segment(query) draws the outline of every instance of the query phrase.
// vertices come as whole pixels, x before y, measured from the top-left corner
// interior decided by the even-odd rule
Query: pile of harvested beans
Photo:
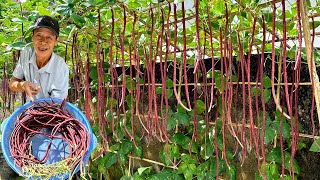
[[[53,102],[42,101],[33,103],[30,107],[26,108],[17,119],[16,123],[12,132],[10,139],[10,153],[15,163],[22,171],[22,173],[26,173],[29,177],[35,177],[45,179],[52,177],[57,177],[67,173],[72,174],[77,167],[81,164],[83,158],[89,147],[90,139],[90,134],[83,124],[72,116],[68,111],[64,110],[65,101],[60,104]],[[68,155],[63,159],[61,161],[50,164],[45,164],[49,158],[50,149],[53,145],[52,141],[55,139],[65,141],[69,150]],[[31,138],[37,135],[46,136],[50,141],[42,159],[38,159],[35,155],[32,154],[32,143]],[[51,133],[42,130],[44,129],[49,129]]]

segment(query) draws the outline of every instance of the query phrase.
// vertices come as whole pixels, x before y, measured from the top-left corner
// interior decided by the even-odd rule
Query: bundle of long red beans
[[[25,167],[31,167],[35,164],[44,164],[48,160],[50,148],[52,145],[52,139],[61,139],[67,143],[69,150],[69,154],[65,159],[70,170],[75,169],[81,162],[88,149],[89,145],[90,134],[83,124],[76,119],[68,112],[63,109],[65,101],[60,104],[53,102],[42,101],[40,102],[36,102],[24,110],[18,118],[15,125],[10,138],[10,153],[16,165],[20,167],[21,171]],[[47,136],[50,141],[44,156],[42,159],[37,159],[31,152],[32,143],[30,141],[32,137],[39,134]],[[52,130],[50,134],[42,131],[44,128]]]

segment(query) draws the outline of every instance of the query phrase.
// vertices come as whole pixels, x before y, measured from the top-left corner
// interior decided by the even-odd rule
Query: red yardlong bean
[[[114,77],[117,77],[117,73],[115,70],[113,63],[113,40],[115,23],[114,16],[114,11],[115,10],[111,9],[112,18],[111,27],[110,43],[109,50],[109,61],[110,65],[111,83],[112,84],[111,91],[111,101],[110,105],[111,123],[111,129],[113,134],[117,140],[117,141],[121,141],[120,140],[118,137],[117,133],[115,133],[115,129],[114,128],[115,124],[114,111],[114,106],[115,94],[117,93],[118,96],[118,89],[116,93],[115,90],[115,86],[119,85],[115,83],[117,83],[117,78]],[[117,55],[116,58],[117,60]],[[118,108],[117,109],[118,111]]]
[[[162,60],[162,48],[160,51],[160,68],[162,84],[161,104],[161,111],[163,111],[163,99],[165,102],[165,109],[166,107],[165,114],[165,119],[164,116],[162,112],[162,118],[163,119],[162,124],[162,130],[166,139],[165,138],[166,145],[166,149],[165,147],[167,157],[172,164],[174,164],[169,154],[169,142],[171,142],[168,135],[167,130],[168,121],[169,113],[169,105],[167,91],[167,83],[166,85],[167,79],[167,74],[166,76],[167,66],[168,57],[170,50],[170,26],[169,19],[170,21],[171,6],[169,2],[168,4],[168,8],[167,21],[166,19],[167,24],[166,29],[167,31],[165,37],[164,34],[164,27],[165,29],[164,21],[165,23],[164,17],[164,13],[163,9],[161,10],[162,14],[162,22],[161,37],[165,39],[165,44],[166,50],[164,62]],[[162,45],[163,39],[160,43],[160,47],[162,47]]]
[[[297,0],[297,15],[298,35],[298,47],[295,65],[293,69],[292,68],[292,73],[294,76],[294,78],[292,78],[292,90],[291,94],[294,94],[294,103],[295,115],[294,113],[295,120],[293,124],[290,125],[294,128],[292,128],[292,136],[294,136],[294,138],[292,142],[292,151],[290,161],[290,165],[292,173],[294,179],[294,168],[293,163],[295,154],[298,148],[299,131],[298,116],[298,94],[300,78],[301,59],[302,45],[302,38],[301,17],[301,8],[300,10],[301,1]],[[291,95],[291,104],[290,104],[293,108],[293,95]],[[312,69],[310,72],[312,73]]]
[[[242,144],[246,144],[245,126],[246,122],[246,96],[245,83],[243,83],[242,86],[242,117],[243,115],[242,120],[241,134]],[[237,33],[237,38],[239,50],[241,67],[241,74],[242,82],[245,82],[244,72],[245,66],[245,58],[243,52],[239,33]],[[246,152],[247,150],[245,145],[242,149],[242,155],[243,157],[242,162],[243,164],[246,154]]]
[[[275,36],[276,18],[276,4],[275,0],[273,0],[272,3],[273,9],[272,14],[272,59],[271,78],[271,87],[273,99],[275,103],[277,108],[281,113],[282,114],[281,117],[284,116],[289,119],[291,118],[283,111],[283,110],[279,104],[275,94],[274,80],[275,68]],[[280,145],[282,161],[282,177],[284,177],[284,154],[283,149],[282,130],[282,121],[280,121]]]
[[[75,54],[74,56],[75,52],[74,54],[75,49],[74,51],[76,44],[76,33],[74,34],[73,35],[71,50],[71,54],[72,52],[71,57],[72,67],[72,71],[74,74],[74,76],[72,78],[74,88],[76,91],[77,86],[76,82],[75,78],[76,79],[75,61]],[[77,99],[76,95],[77,95],[74,91],[74,99],[72,100],[76,101]]]
[[[124,49],[124,43],[126,27],[127,18],[125,6],[123,6],[123,30],[121,36],[121,56],[122,62],[121,60],[122,70],[122,89],[120,106],[122,106],[122,108],[124,115],[123,120],[124,128],[130,139],[135,145],[137,147],[135,142],[134,140],[134,136],[133,125],[131,128],[132,131],[131,134],[127,128],[127,114],[125,106],[126,88],[126,72],[124,62],[125,64]],[[130,118],[131,122],[133,121],[133,112],[132,115]],[[132,70],[130,70],[130,76],[132,80]],[[130,87],[132,91],[132,83],[130,79]],[[130,60],[130,64],[131,66],[131,62]]]
[[[162,79],[163,91],[162,89],[163,94],[162,94],[165,101],[166,107],[166,111],[165,126],[163,126],[163,131],[166,132],[167,129],[168,120],[169,112],[168,113],[169,108],[169,104],[167,96],[167,92],[166,77],[167,66],[168,56],[170,49],[170,27],[169,23],[171,10],[171,6],[169,2],[168,4],[167,26],[166,43],[166,51],[164,63],[163,68],[163,74]],[[167,146],[169,141],[170,141],[168,136],[166,135],[166,142]],[[166,151],[168,155],[168,148],[166,148]]]
[[[184,77],[185,86],[186,98],[188,107],[191,107],[190,102],[188,86],[187,70],[186,66],[187,68],[186,60],[187,62],[187,47],[186,30],[185,19],[185,15],[184,0],[182,3],[182,17],[183,33],[183,61]]]
[[[249,107],[250,107],[249,110],[250,128],[250,146],[252,143],[252,137],[255,138],[254,134],[254,125],[252,108],[251,90],[251,86],[249,84],[248,86],[248,91]],[[256,24],[257,16],[255,16],[254,19],[252,30],[251,39],[249,47],[248,57],[247,62],[247,81],[250,82],[250,70],[251,60],[250,62],[251,53],[253,45],[254,38],[255,26]]]
[[[214,100],[215,94],[215,74],[214,76],[215,68],[214,54],[213,43],[213,36],[211,24],[209,22],[209,24],[210,42],[211,53],[212,59],[211,58],[212,72],[212,79],[211,83],[212,83],[211,89],[210,104],[208,109],[209,113],[213,107]],[[219,175],[219,149],[217,143],[217,133],[214,133],[214,142],[213,147],[214,145],[216,156],[216,179],[218,179]],[[209,7],[207,7],[208,21],[211,22],[210,11]],[[216,113],[214,115],[215,122],[217,125],[218,117],[217,119],[218,113],[218,111],[216,111]],[[215,132],[217,132],[217,126],[215,126]],[[207,128],[209,123],[209,122],[206,121],[206,122]],[[218,107],[217,108],[218,110]]]
[[[180,97],[178,95],[176,85],[176,71],[177,65],[176,67],[177,62],[176,58],[177,50],[177,28],[178,30],[177,23],[177,14],[176,10],[177,8],[175,3],[174,5],[174,37],[174,58],[173,65],[174,69],[173,76],[173,88],[176,99],[179,105],[188,111],[191,111],[191,107],[186,107],[181,101]],[[198,13],[197,9],[196,11],[196,15]],[[199,38],[197,41],[201,42],[200,41]],[[200,55],[200,54],[201,53],[197,54]],[[197,58],[200,59],[200,57]],[[199,50],[200,52],[200,49]],[[197,63],[198,65],[198,62]]]
[[[239,94],[240,78],[240,68],[241,66],[240,59],[237,64],[237,75],[238,79],[237,77],[237,82],[235,90],[235,103],[236,105],[234,107],[234,111],[237,112],[241,112],[238,109],[238,105],[237,105],[239,101]],[[236,126],[236,135],[239,136],[239,123],[240,125],[239,121],[238,116],[235,116]],[[234,155],[235,154],[238,152],[239,144],[240,143],[236,143],[234,151]]]
[[[13,50],[12,57],[13,55],[12,64],[13,64],[12,66],[12,70],[13,72],[15,68],[17,61],[16,63],[17,59],[18,53],[17,53],[14,51]],[[13,102],[17,102],[15,101],[16,97],[16,93],[11,92],[13,91],[8,90],[11,96],[12,103]],[[14,111],[15,107],[15,106],[12,106]],[[21,102],[24,103],[25,103],[25,102]],[[23,101],[23,97],[22,100]]]
[[[263,66],[265,58],[264,58],[266,39],[266,29],[265,20],[264,16],[262,16],[262,20],[263,36],[261,57],[260,68],[259,66],[260,76],[260,80],[261,86],[260,84],[261,97],[262,111],[263,115],[262,124],[262,133],[260,147],[261,145],[261,151],[264,167],[266,164],[266,160],[265,151],[264,140],[266,128],[266,111],[264,95],[264,88],[263,71],[264,73]],[[264,170],[263,174],[263,178],[266,179],[266,175]],[[257,136],[260,137],[260,136],[261,135]],[[258,116],[259,118],[259,115]]]
[[[48,159],[49,153],[53,138],[60,139],[67,143],[70,154],[64,159],[68,159],[67,163],[70,168],[70,172],[76,167],[77,167],[82,160],[89,147],[90,140],[90,135],[88,131],[81,122],[72,117],[67,111],[61,110],[62,105],[52,102],[52,104],[48,104],[47,102],[37,102],[24,110],[18,118],[10,137],[10,152],[15,163],[21,170],[25,167],[27,167],[37,163],[44,164]],[[46,152],[43,158],[39,160],[34,155],[30,153],[31,144],[30,139],[34,136],[40,134],[49,138],[50,138],[50,142],[46,150]],[[49,129],[52,133],[47,133],[40,131],[43,129]],[[72,160],[68,158],[76,158]]]
[[[222,130],[222,136],[223,142],[226,142],[225,139],[225,107],[224,92],[224,88],[223,83],[224,85],[223,79],[224,81],[223,70],[223,61],[222,63],[224,56],[224,51],[223,42],[222,29],[220,26],[219,31],[220,49],[220,57],[221,63],[220,61],[221,77],[221,97],[222,101],[221,106],[221,115],[222,127],[221,132]],[[223,154],[222,152],[223,160],[224,158],[228,167],[229,167],[229,165],[227,161],[226,154],[226,148],[225,143],[223,143]]]
[[[263,62],[261,62],[261,58],[259,52],[257,52],[258,56],[258,61],[260,58],[260,61],[258,63],[258,68],[256,76],[256,84],[255,89],[256,93],[255,94],[255,105],[257,120],[257,126],[258,130],[254,132],[256,137],[255,139],[254,137],[256,152],[255,151],[258,160],[259,158],[260,160],[260,150],[259,146],[260,128],[261,127],[260,122],[259,102],[258,94],[259,86],[259,78],[262,73],[260,70],[260,67]],[[259,160],[258,163],[258,169],[260,169],[261,162]]]
[[[95,56],[96,58],[96,65],[98,76],[98,103],[98,107],[97,109],[99,121],[99,128],[100,134],[104,142],[104,145],[108,146],[107,145],[108,143],[106,130],[105,128],[106,124],[105,111],[105,101],[103,97],[105,97],[104,75],[103,64],[103,60],[101,60],[100,55],[99,45],[101,29],[101,20],[100,9],[98,9],[98,28],[97,39]]]
[[[154,110],[154,114],[155,118],[153,118],[154,124],[154,129],[156,132],[158,128],[159,131],[159,135],[160,134],[158,138],[159,140],[164,141],[163,137],[162,136],[162,130],[160,124],[160,122],[158,114],[158,109],[156,92],[155,79],[155,71],[156,61],[158,54],[159,42],[160,44],[161,39],[161,35],[160,33],[157,37],[156,52],[154,58],[154,59],[151,64],[152,70],[152,79],[151,77],[152,82],[151,86],[152,92],[151,91],[153,98]],[[157,138],[157,133],[155,133],[155,134]]]
[[[173,3],[174,34],[173,46],[170,50],[170,16],[171,6],[168,2],[169,11],[165,26],[164,10],[161,8],[161,31],[155,38],[155,32],[157,31],[153,9],[149,9],[151,25],[148,37],[147,47],[143,47],[136,44],[135,35],[136,14],[134,14],[131,36],[133,48],[133,56],[130,48],[130,65],[134,62],[137,66],[135,67],[136,77],[135,91],[132,82],[134,69],[130,66],[130,92],[131,100],[137,99],[127,106],[132,106],[131,113],[131,132],[126,126],[127,107],[125,105],[127,86],[125,63],[125,54],[126,10],[123,6],[124,15],[123,28],[119,31],[120,37],[122,76],[121,88],[117,88],[117,75],[113,65],[113,47],[118,46],[113,44],[115,22],[113,9],[112,13],[112,28],[109,53],[110,59],[111,85],[111,103],[110,110],[112,119],[111,130],[116,137],[114,112],[124,113],[124,129],[134,142],[134,114],[136,114],[141,124],[148,135],[150,143],[151,136],[155,136],[159,140],[169,142],[167,131],[169,103],[166,82],[167,62],[172,48],[173,50],[173,91],[178,105],[189,111],[194,106],[194,129],[190,146],[191,152],[193,140],[195,140],[198,116],[196,107],[197,93],[197,87],[199,72],[201,70],[204,84],[207,84],[206,73],[200,49],[200,37],[199,0],[195,0],[195,16],[197,52],[194,67],[194,91],[193,104],[190,103],[189,95],[187,69],[187,44],[184,2],[182,2],[182,17],[183,47],[182,51],[183,61],[180,65],[183,69],[183,74],[186,97],[186,106],[182,101],[177,91],[177,68],[178,64],[177,59],[178,23],[177,16],[177,5]],[[232,86],[232,65],[233,51],[227,4],[226,7],[226,20],[225,29],[220,28],[221,79],[221,91],[222,103],[217,103],[222,109],[222,121],[223,151],[222,155],[228,165],[225,140],[227,140],[226,127],[230,131],[232,136],[237,139],[236,152],[239,144],[242,146],[242,157],[244,161],[247,152],[246,133],[245,125],[248,117],[250,124],[250,148],[254,142],[258,159],[262,156],[263,164],[266,164],[264,139],[266,127],[266,110],[264,98],[263,70],[266,29],[263,15],[262,17],[263,35],[262,50],[256,77],[256,102],[257,126],[259,130],[255,130],[254,114],[252,110],[253,104],[251,96],[251,84],[247,85],[243,82],[250,82],[250,60],[254,37],[257,15],[254,19],[247,58],[245,58],[241,43],[239,34],[237,34],[239,53],[238,77],[242,78],[242,119],[242,126],[234,130],[232,117],[233,99],[233,92],[236,91],[236,104],[238,100],[239,79],[235,91]],[[272,95],[277,108],[287,119],[291,119],[292,148],[291,161],[292,163],[298,141],[298,111],[294,111],[296,122],[292,121],[293,107],[293,97],[297,109],[300,64],[301,58],[301,20],[299,6],[300,0],[297,0],[298,38],[299,43],[293,77],[292,91],[288,87],[286,53],[286,18],[284,12],[282,16],[283,27],[283,45],[282,54],[283,61],[285,105],[288,109],[288,115],[283,110],[276,98],[275,91],[275,29],[276,11],[275,0],[273,0],[272,37],[272,66],[271,79]],[[212,71],[211,89],[204,85],[204,101],[206,106],[205,117],[206,124],[209,124],[209,114],[214,105],[215,100],[218,100],[215,90],[215,79],[214,75],[215,67],[211,24],[209,23],[210,46]],[[99,25],[96,54],[99,79],[98,99],[99,111],[98,109],[100,127],[105,128],[105,122],[104,111],[100,108],[103,103],[100,99],[104,98],[103,70],[103,60],[101,61],[99,55],[100,22],[100,12],[98,12]],[[140,63],[139,48],[143,49],[145,62],[144,83],[142,96],[139,78],[140,72],[139,67]],[[157,58],[160,58],[160,69],[162,89],[161,98],[157,100],[156,87],[156,69]],[[40,126],[49,125],[57,119],[66,115],[57,115],[44,124],[41,118],[35,118],[36,125],[31,125],[34,129]],[[218,168],[219,152],[215,136],[214,143]],[[116,111],[113,106],[116,98],[120,101]],[[207,8],[208,21],[210,22],[210,7]],[[40,116],[47,116],[49,112],[40,112]],[[163,49],[164,39],[166,52],[163,59]],[[285,1],[282,0],[282,8],[285,13]],[[144,98],[148,100],[148,106],[143,105]],[[91,115],[89,109],[86,105],[87,116]],[[146,119],[143,114],[147,108],[148,112]],[[204,30],[204,43],[208,37]],[[260,101],[257,93],[260,89],[261,95]],[[88,85],[88,72],[87,70],[86,89]],[[312,115],[313,136],[315,132]],[[314,96],[312,102],[312,114],[314,106]],[[156,104],[160,101],[160,111]],[[260,108],[262,108],[262,117],[260,117]],[[76,42],[76,35],[74,35],[74,45]],[[204,52],[206,52],[206,44],[204,44]],[[291,171],[295,170],[291,163]],[[67,128],[68,133],[74,132]],[[88,58],[87,69],[90,66]],[[76,59],[76,52],[72,57]],[[24,128],[30,126],[20,125]],[[261,162],[257,161],[260,168]],[[86,90],[86,98],[89,96]],[[27,148],[24,144],[21,148]],[[280,127],[282,132],[282,121]],[[259,129],[262,129],[261,136]],[[71,138],[72,142],[76,140]],[[33,130],[28,130],[33,133]]]
[[[153,48],[153,41],[154,23],[154,16],[153,9],[150,9],[151,19],[150,41],[149,44],[149,57],[147,53],[148,51],[145,49],[146,62],[147,78],[149,86],[148,87],[148,102],[149,100],[148,109],[148,113],[149,131],[148,138],[150,144],[151,136],[152,134],[156,134],[155,131],[156,131],[155,124],[152,117],[153,117],[153,85],[150,85],[152,82],[153,77],[152,79],[153,70],[152,66]]]
[[[8,82],[7,82],[8,80],[6,66],[6,61],[3,62],[3,68],[2,66],[3,73],[2,88],[2,99],[4,104],[6,105],[8,103],[7,100],[9,88],[8,90]],[[4,108],[2,108],[3,114],[5,117],[6,113],[6,109]]]
[[[229,124],[228,129],[233,137],[237,140],[237,144],[239,143],[242,148],[243,146],[240,140],[239,140],[232,124],[231,117],[231,110],[233,102],[233,90],[232,73],[231,69],[232,65],[232,60],[233,56],[232,54],[233,50],[232,45],[232,38],[229,38],[229,43],[228,43],[226,38],[228,35],[226,34],[230,31],[231,33],[231,28],[229,25],[229,15],[227,5],[226,6],[226,19],[225,42],[225,56],[224,60],[226,72],[226,81],[228,81],[228,83],[226,83],[226,95],[225,99],[227,100],[227,120]]]
[[[286,103],[287,109],[291,120],[292,114],[292,108],[291,106],[292,102],[290,102],[289,95],[287,75],[287,69],[286,65],[287,65],[286,61],[287,56],[286,55],[287,38],[286,25],[286,15],[285,10],[286,12],[285,4],[285,0],[283,0],[281,1],[282,7],[282,15],[283,33],[283,41],[282,56],[283,74],[284,82],[284,86],[286,101]]]
[[[121,107],[122,105],[124,113],[126,113],[125,108],[125,104],[124,106],[125,101],[126,91],[126,77],[125,68],[124,63],[125,65],[124,48],[125,48],[124,45],[125,36],[126,26],[126,10],[124,6],[123,7],[123,28],[120,40],[121,52],[121,57],[122,75],[122,89],[120,105]],[[126,117],[126,114],[124,114],[124,117]],[[126,130],[127,132],[127,129]]]
[[[274,82],[275,66],[275,36],[276,18],[276,1],[274,0],[272,0],[273,11],[272,12],[273,16],[272,14],[272,60],[271,77],[271,84],[272,96],[275,104],[277,108],[280,112],[283,112],[284,116],[288,119],[290,119],[290,116],[285,113],[282,109],[278,102],[277,97],[276,99],[275,88]]]
[[[123,120],[124,128],[127,134],[130,136],[131,140],[134,140],[133,136],[131,134],[127,128],[126,125],[127,119],[127,115],[125,107],[126,88],[126,73],[125,66],[124,47],[124,43],[126,27],[126,11],[124,5],[123,8],[123,30],[121,36],[121,56],[122,62],[121,60],[122,72],[122,89],[120,106],[122,106],[123,113],[124,115]]]
[[[132,36],[134,47],[134,57],[136,58],[135,60],[137,64],[135,68],[136,68],[136,102],[135,104],[136,112],[135,112],[137,116],[140,123],[146,132],[149,133],[149,131],[146,126],[142,119],[144,119],[143,110],[143,100],[142,102],[142,117],[141,119],[139,107],[141,94],[140,79],[140,75],[142,72],[140,70],[140,57],[139,52],[137,48],[137,43],[135,39],[134,32],[133,30],[132,32]],[[135,16],[134,18],[136,18],[136,13]],[[143,95],[142,98],[143,99]]]
[[[91,99],[90,88],[89,89],[90,84],[89,80],[90,76],[90,61],[89,54],[87,51],[86,56],[87,56],[86,67],[85,84],[85,100],[86,98],[85,104],[86,116],[88,120],[89,122],[90,120],[90,103]]]
[[[200,4],[199,0],[195,0],[195,17],[196,31],[196,35],[197,49],[197,53],[195,65],[194,72],[195,73],[198,69],[199,64],[201,56],[200,45],[200,40],[199,23],[199,2]]]
[[[160,129],[165,137],[165,139],[166,143],[169,139],[168,135],[167,134],[167,130],[168,108],[166,86],[166,76],[165,78],[164,73],[166,70],[162,67],[164,67],[163,60],[163,53],[162,49],[164,36],[164,27],[165,29],[164,22],[165,22],[164,15],[164,11],[165,10],[161,9],[161,21],[162,23],[160,37],[160,45],[159,43],[160,49],[159,53],[160,52],[159,56],[160,60],[160,71],[162,86],[162,90],[160,102],[160,111],[162,119]],[[165,108],[165,113],[164,115],[163,108],[163,103],[165,100],[165,104],[166,110]]]
[[[290,169],[292,173],[292,177],[294,180],[294,171],[293,162],[296,149],[297,136],[296,135],[296,129],[295,127],[297,124],[298,119],[295,119],[295,123],[292,118],[293,116],[292,108],[293,100],[292,102],[293,94],[293,89],[294,87],[292,83],[291,96],[289,96],[288,80],[287,71],[287,62],[286,57],[287,59],[286,52],[287,41],[286,39],[287,35],[286,26],[286,15],[285,10],[286,12],[285,4],[285,0],[281,0],[282,8],[282,12],[283,34],[283,38],[282,59],[283,71],[284,83],[284,87],[286,102],[286,106],[290,117],[291,129],[292,145],[291,150],[290,165]],[[297,61],[296,64],[297,69],[299,70],[299,61]],[[299,92],[298,91],[298,85],[296,85],[296,89],[297,88],[295,93]],[[292,81],[293,84],[295,80],[293,76]],[[295,72],[291,75],[294,76]],[[298,24],[298,29],[299,27],[299,22]]]
[[[161,39],[160,44],[160,52],[159,56],[160,60],[159,65],[160,63],[160,71],[162,87],[162,90],[160,102],[160,111],[162,119],[161,127],[161,131],[163,131],[166,138],[167,140],[167,135],[166,131],[167,125],[166,121],[168,117],[167,116],[168,106],[166,106],[166,113],[164,116],[163,107],[164,101],[166,101],[165,99],[167,98],[166,91],[166,78],[164,75],[165,68],[164,70],[163,67],[163,59],[162,46],[163,42],[164,26],[164,12],[162,8],[161,11],[161,20],[162,24],[160,36]]]
[[[131,110],[131,134],[132,132],[131,138],[133,138],[132,140],[135,146],[136,148],[137,146],[137,145],[134,139],[134,113],[135,109],[133,107],[134,93],[133,88],[134,90],[132,82],[133,78],[133,71],[132,66],[136,66],[140,65],[136,63],[136,48],[135,37],[134,30],[135,32],[136,18],[136,14],[134,14],[134,17],[132,31],[132,39],[134,47],[134,54],[132,59],[131,49],[130,51],[129,55],[130,53],[130,88],[131,104],[130,106],[132,107]],[[132,64],[132,61],[134,61],[134,64]]]
[[[282,138],[283,130],[283,120],[282,122],[283,116],[283,110],[281,113],[280,128],[280,132],[279,136],[280,142],[281,158],[282,160],[281,167],[282,179],[284,179],[283,176],[284,178],[285,168],[285,161],[284,152],[283,137]],[[284,101],[282,97],[282,104],[284,104],[283,101]]]
[[[150,97],[151,93],[148,93],[148,97],[149,101],[148,108],[147,118],[144,117],[144,109],[145,111],[144,102],[144,97],[145,93],[142,93],[142,112],[143,113],[142,115],[143,119],[147,121],[147,129],[149,130],[148,135],[148,142],[150,143],[152,131],[151,120],[152,102],[151,98],[153,97]],[[149,73],[148,69],[147,67],[144,71],[144,78],[143,82],[144,82],[143,88],[143,92],[145,92],[146,87],[146,83],[150,84]],[[148,64],[148,57],[147,52],[145,47],[143,48],[144,52],[144,57],[146,61],[146,64]],[[150,86],[148,86],[148,92],[150,92]],[[153,17],[153,14],[152,15]]]
[[[202,87],[204,92],[204,98],[205,110],[204,114],[205,112],[205,118],[206,126],[208,127],[209,117],[209,109],[210,105],[208,94],[208,88],[209,87],[206,86]],[[204,46],[203,52],[206,52],[206,33],[204,33],[204,39],[203,37],[204,43],[203,48]],[[207,137],[209,128],[207,128],[206,127],[205,138],[205,146],[206,148],[207,146]],[[203,63],[202,70],[202,74],[207,74],[207,72],[206,68]],[[208,82],[207,80],[207,76],[203,76],[203,83],[207,84]],[[207,149],[205,148],[204,151],[205,149],[205,154],[207,154]],[[204,53],[203,55],[203,60],[204,58]]]
[[[214,86],[215,81],[215,77],[214,73],[215,69],[214,50],[213,45],[213,38],[212,27],[210,23],[208,25],[209,29],[210,39],[209,43],[210,41],[211,54],[212,58],[211,56],[211,62],[212,70],[211,68],[212,74],[212,78],[211,85],[212,83],[211,90],[211,95],[210,104],[208,109],[209,113],[213,107],[214,96],[215,90],[215,84]],[[211,19],[209,6],[207,6],[208,21],[211,22]]]

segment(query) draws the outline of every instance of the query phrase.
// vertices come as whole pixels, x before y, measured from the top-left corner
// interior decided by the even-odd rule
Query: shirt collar
[[[29,61],[29,63],[33,65],[36,69],[38,69],[41,74],[41,72],[45,72],[52,73],[54,70],[54,61],[56,57],[54,56],[56,56],[54,52],[53,51],[50,59],[48,63],[43,67],[39,69],[36,63],[36,58],[35,51],[33,51],[33,53]]]

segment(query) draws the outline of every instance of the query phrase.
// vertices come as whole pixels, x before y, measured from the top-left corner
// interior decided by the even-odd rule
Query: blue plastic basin
[[[17,173],[21,175],[21,169],[15,164],[13,159],[10,154],[9,145],[10,137],[15,125],[18,116],[27,108],[32,105],[32,102],[28,102],[20,107],[14,111],[10,117],[3,122],[1,126],[2,130],[2,135],[1,146],[3,155],[7,162],[13,170]],[[66,101],[64,108],[64,110],[68,111],[73,117],[81,122],[85,127],[88,131],[90,135],[90,145],[83,159],[83,163],[86,163],[89,158],[90,154],[95,148],[97,144],[97,140],[95,135],[92,132],[91,126],[86,117],[77,107],[70,103]],[[65,142],[59,139],[53,139],[53,144],[50,150],[49,157],[46,164],[50,164],[59,161],[69,154],[69,149],[65,147],[67,146]],[[39,160],[43,156],[43,152],[47,147],[49,141],[47,137],[40,135],[35,135],[32,139],[32,145],[33,153]],[[37,99],[36,102],[46,101],[50,103],[52,100],[56,103],[61,104],[62,100],[56,98],[50,99],[52,98],[45,98],[41,99]],[[51,177],[50,180],[54,180],[63,178],[66,179],[70,176],[69,172],[68,174],[64,174],[58,177],[60,178]],[[78,172],[80,168],[79,165],[74,172]],[[25,178],[28,178],[28,175],[24,174]],[[48,131],[45,128],[44,131]],[[32,179],[31,177],[28,179]]]

